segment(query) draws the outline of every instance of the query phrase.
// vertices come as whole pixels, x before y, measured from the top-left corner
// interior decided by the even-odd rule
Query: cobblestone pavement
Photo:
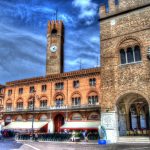
[[[1,140],[0,143],[0,150],[150,150],[150,143],[144,144],[114,144],[102,145],[98,145],[95,143],[87,143],[83,142],[77,143],[70,143],[52,142],[32,142],[28,141],[24,142],[19,141],[17,142],[13,140]]]

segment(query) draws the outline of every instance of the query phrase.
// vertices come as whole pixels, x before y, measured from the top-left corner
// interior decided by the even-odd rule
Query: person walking
[[[86,142],[88,142],[88,133],[86,129],[84,132],[83,130],[83,135],[85,143]]]

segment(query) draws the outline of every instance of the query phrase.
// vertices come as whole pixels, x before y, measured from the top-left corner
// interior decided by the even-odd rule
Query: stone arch
[[[39,99],[46,98],[48,101],[48,96],[45,94],[43,94],[37,99],[41,100]]]
[[[142,96],[142,97],[146,99],[150,107],[150,100],[147,94],[142,91],[136,90],[126,90],[126,91],[118,93],[118,94],[115,99],[116,100],[115,103],[115,107],[119,101],[123,96],[124,98],[124,95],[131,93],[137,94]]]
[[[134,52],[133,48],[133,46],[135,50],[135,46],[139,45],[137,46],[139,46],[140,58],[142,58],[142,54],[143,44],[141,40],[137,37],[133,36],[128,36],[126,37],[125,37],[118,42],[116,46],[116,54],[115,54],[117,57],[116,56],[118,64],[120,64],[121,60],[121,59],[120,55],[122,54],[125,56],[121,56],[125,59],[126,58],[127,60],[126,56],[127,58],[126,54],[127,56],[126,51],[127,53],[127,48],[131,47]],[[124,53],[120,52],[120,50],[125,50],[125,51]]]
[[[65,98],[65,97],[64,93],[60,92],[59,92],[55,93],[55,95],[53,96],[53,100],[55,100],[57,96],[62,96],[64,100]]]
[[[136,133],[133,134],[138,134],[138,132],[136,131],[143,132],[139,130],[147,130],[149,127],[150,126],[149,119],[150,114],[149,113],[149,107],[150,107],[148,98],[145,94],[140,91],[134,90],[129,90],[118,94],[118,96],[116,102],[116,109],[118,116],[118,124],[119,134],[120,136],[125,135],[127,135],[127,131],[132,131],[132,133],[135,129]],[[144,116],[144,120],[143,118]]]
[[[6,105],[8,103],[12,103],[12,99],[10,98],[9,97],[6,101]]]
[[[88,98],[89,95],[92,94],[96,94],[99,98],[99,93],[95,90],[92,90],[88,91],[88,92],[86,96]]]
[[[76,95],[80,96],[81,100],[82,99],[82,95],[81,92],[77,91],[76,91],[72,93],[70,97],[71,100],[72,98],[72,97]]]
[[[132,36],[127,36],[123,38],[117,43],[116,48],[117,52],[119,50],[121,45],[126,41],[131,40],[135,41],[139,44],[142,49],[143,47],[143,43],[138,37]]]

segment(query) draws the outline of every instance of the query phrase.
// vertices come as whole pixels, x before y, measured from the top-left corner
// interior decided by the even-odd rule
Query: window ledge
[[[141,64],[143,62],[141,61],[138,61],[129,63],[121,64],[118,66],[123,66],[136,64]]]

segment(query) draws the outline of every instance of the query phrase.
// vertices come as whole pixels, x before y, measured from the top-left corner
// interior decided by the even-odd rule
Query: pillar
[[[51,116],[51,112],[50,115],[48,122],[48,133],[54,133],[54,122]]]

